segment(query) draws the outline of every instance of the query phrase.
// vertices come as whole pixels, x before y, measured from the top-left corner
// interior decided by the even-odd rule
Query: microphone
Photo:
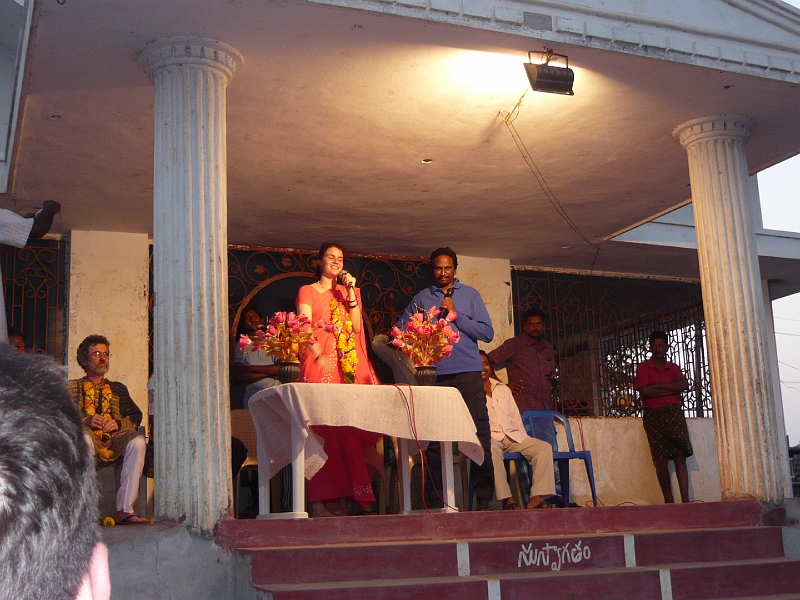
[[[346,286],[345,279],[345,277],[349,275],[348,271],[344,270],[342,270],[338,276],[337,279],[337,283]]]
[[[449,289],[445,291],[444,296],[444,298],[452,298],[454,291],[454,287],[450,287]],[[445,309],[442,305],[441,309],[442,313],[439,318],[445,318],[448,313],[447,309]]]

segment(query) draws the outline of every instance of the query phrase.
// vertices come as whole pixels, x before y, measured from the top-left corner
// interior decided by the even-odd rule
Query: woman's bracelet
[[[354,309],[358,307],[358,303],[357,300],[352,300],[354,301],[349,301],[347,305],[349,309]]]

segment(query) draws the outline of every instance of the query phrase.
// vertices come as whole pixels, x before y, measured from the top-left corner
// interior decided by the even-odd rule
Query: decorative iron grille
[[[690,382],[691,389],[684,397],[684,410],[688,416],[709,417],[712,409],[703,312],[700,285],[695,283],[614,277],[603,277],[519,269],[512,270],[512,289],[517,330],[524,313],[537,306],[545,312],[546,335],[553,342],[558,375],[552,391],[554,403],[564,413],[615,417],[639,415],[635,402],[633,383],[636,365],[648,357],[647,336],[656,329],[669,333],[671,343],[669,359],[680,365]]]
[[[9,248],[1,258],[5,307],[9,329],[18,331],[23,337],[29,351],[51,356],[59,362],[65,362],[65,320],[66,300],[65,281],[67,242],[55,240],[42,240],[21,249]]]
[[[267,316],[279,310],[288,311],[295,310],[295,298],[300,287],[315,280],[314,272],[317,264],[316,251],[274,248],[230,246],[228,255],[229,265],[229,315],[232,335],[236,331],[243,308],[253,303]],[[355,276],[361,291],[365,319],[371,335],[388,333],[415,294],[425,286],[433,284],[427,259],[419,257],[391,256],[380,256],[348,253],[345,262],[345,269]]]

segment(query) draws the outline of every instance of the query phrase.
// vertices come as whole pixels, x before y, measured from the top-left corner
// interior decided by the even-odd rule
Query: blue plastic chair
[[[591,451],[575,451],[569,420],[562,414],[556,411],[533,410],[523,412],[521,415],[524,427],[530,436],[550,443],[553,449],[553,459],[558,465],[561,483],[561,493],[564,500],[564,507],[569,507],[569,461],[573,459],[580,459],[584,461],[590,486],[594,506],[598,506],[591,455]],[[555,421],[559,422],[564,426],[569,450],[567,453],[558,451]],[[527,461],[521,453],[504,453],[504,461],[508,473],[510,460]],[[474,493],[474,482],[470,477],[469,486],[468,510],[472,510]]]
[[[532,410],[523,412],[521,416],[526,430],[533,437],[550,443],[553,449],[553,460],[557,463],[561,480],[561,490],[564,506],[568,508],[570,495],[569,468],[569,461],[573,459],[580,459],[584,461],[590,486],[594,506],[598,506],[591,454],[591,451],[575,451],[569,420],[562,414],[556,411]],[[559,422],[564,426],[569,452],[558,451],[555,421]],[[504,460],[507,464],[511,460],[525,460],[521,453],[504,453]]]

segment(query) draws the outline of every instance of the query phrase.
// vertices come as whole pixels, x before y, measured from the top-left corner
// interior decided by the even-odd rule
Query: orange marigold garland
[[[352,320],[348,311],[345,310],[337,300],[333,299],[330,301],[331,317],[331,322],[336,339],[336,345],[339,361],[343,374],[346,383],[354,383],[356,370],[358,362],[355,343],[355,337],[353,333]]]
[[[111,411],[111,406],[112,392],[109,384],[105,381],[101,384],[96,386],[87,379],[83,379],[81,385],[81,399],[79,408],[89,417],[98,414],[104,417],[112,418]],[[98,455],[105,460],[110,460],[114,458],[114,452],[107,447],[111,439],[111,435],[101,429],[93,429],[92,433],[102,445],[98,450]]]

